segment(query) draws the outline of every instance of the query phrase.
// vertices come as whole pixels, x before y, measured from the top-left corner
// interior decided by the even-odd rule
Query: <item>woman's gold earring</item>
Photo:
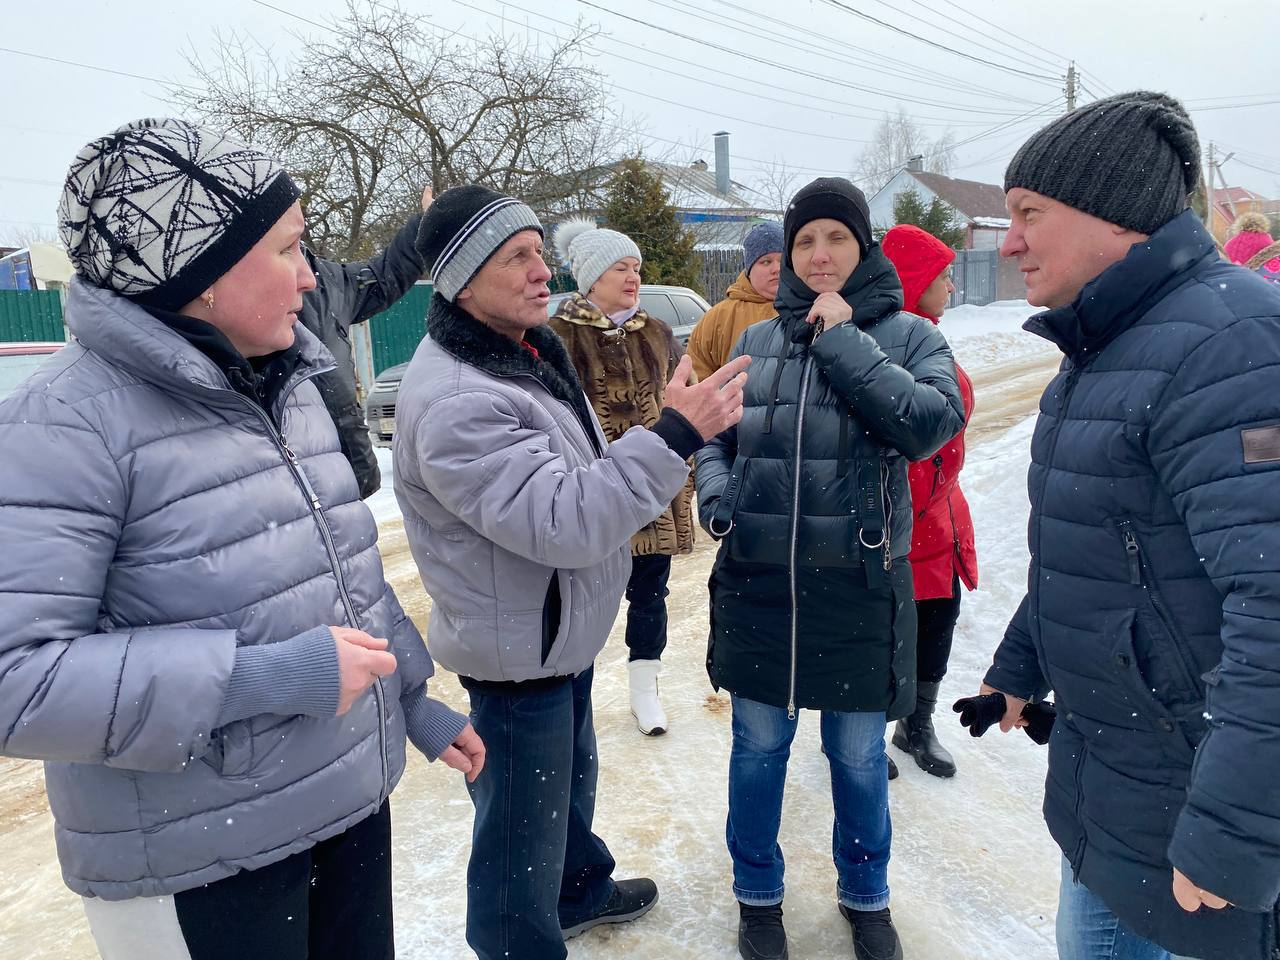
[[[214,308],[214,298],[212,292],[206,292],[204,299],[204,304],[208,310],[212,311]]]

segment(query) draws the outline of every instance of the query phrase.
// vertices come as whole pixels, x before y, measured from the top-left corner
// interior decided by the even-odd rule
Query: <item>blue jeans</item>
[[[1083,885],[1074,881],[1069,861],[1063,856],[1059,903],[1056,921],[1056,936],[1059,960],[1191,960],[1174,956],[1164,949],[1134,933],[1111,912],[1100,899]]]
[[[592,833],[598,766],[591,704],[592,668],[549,689],[522,694],[469,690],[472,724],[487,747],[485,768],[474,784],[467,785],[475,807],[471,856],[468,865],[467,941],[481,960],[516,957],[526,960],[563,960],[567,954],[560,928],[574,925],[597,913],[612,895],[614,861],[603,841]]]
[[[839,902],[855,910],[879,910],[889,905],[887,866],[890,854],[891,828],[888,800],[887,761],[884,750],[885,713],[821,712],[821,736],[831,770],[834,809],[833,848]],[[751,905],[780,904],[784,894],[784,859],[778,840],[787,764],[798,721],[788,719],[786,710],[736,696],[732,696],[732,748],[729,770],[729,808],[726,830],[727,847],[733,862],[734,894],[740,902]]]

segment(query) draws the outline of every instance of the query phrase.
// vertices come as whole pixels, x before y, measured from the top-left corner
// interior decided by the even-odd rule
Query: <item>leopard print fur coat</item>
[[[664,389],[683,351],[668,325],[641,310],[618,329],[598,308],[578,292],[565,299],[549,325],[561,337],[607,439],[613,441],[634,426],[652,427],[661,413]],[[632,538],[632,554],[637,556],[659,554],[672,556],[692,552],[695,524],[691,504],[695,482],[691,471],[688,482],[666,511]]]

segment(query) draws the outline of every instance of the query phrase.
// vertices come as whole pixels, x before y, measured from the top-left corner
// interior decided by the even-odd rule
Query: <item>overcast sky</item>
[[[1280,75],[1273,29],[1257,0],[1079,0],[1072,4],[1010,0],[842,0],[843,10],[824,0],[629,0],[518,0],[518,6],[483,0],[402,0],[407,9],[431,12],[433,24],[475,37],[499,30],[547,42],[579,18],[601,30],[594,63],[608,79],[616,106],[649,135],[652,153],[712,159],[712,132],[730,130],[733,178],[751,183],[765,162],[781,161],[808,177],[848,173],[880,114],[901,104],[937,134],[950,127],[959,142],[955,176],[997,183],[1016,146],[1062,107],[1067,58],[1083,68],[1080,103],[1109,92],[1143,87],[1169,92],[1189,103],[1204,145],[1213,140],[1219,155],[1236,152],[1222,169],[1229,183],[1280,197]],[[344,11],[345,0],[221,0],[207,4],[150,0],[95,2],[7,0],[0,40],[0,74],[6,89],[0,134],[0,242],[37,229],[52,233],[60,185],[73,156],[84,143],[134,118],[172,113],[161,84],[69,63],[180,82],[190,78],[184,52],[210,48],[216,31],[237,31],[263,41],[285,63],[303,35],[322,32],[302,19],[324,21]]]

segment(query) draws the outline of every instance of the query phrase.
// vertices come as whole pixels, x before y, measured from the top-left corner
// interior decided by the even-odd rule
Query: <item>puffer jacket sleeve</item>
[[[849,403],[860,422],[883,443],[899,451],[910,460],[920,460],[933,454],[964,426],[964,411],[952,351],[940,331],[925,319],[910,325],[901,366],[893,362],[870,335],[851,323],[844,323],[818,337],[811,347],[813,359],[833,387]]]
[[[42,760],[97,764],[143,771],[177,771],[206,751],[235,661],[236,631],[183,628],[99,628],[99,609],[123,527],[129,496],[121,473],[98,432],[78,412],[62,402],[33,391],[12,397],[0,414],[0,576],[0,754]]]
[[[1049,684],[1043,674],[1027,622],[1029,615],[1029,596],[1024,595],[993,658],[993,664],[984,678],[985,683],[1000,691],[1028,701],[1044,699],[1049,690]]]
[[[1185,806],[1176,825],[1169,852],[1171,862],[1199,886],[1245,909],[1269,912],[1280,896],[1280,745],[1280,551],[1280,460],[1271,444],[1247,458],[1250,430],[1260,430],[1263,440],[1280,427],[1276,398],[1280,391],[1280,317],[1272,316],[1241,320],[1206,340],[1182,362],[1154,411],[1147,442],[1152,464],[1181,516],[1205,570],[1222,595],[1222,661],[1208,676],[1207,714],[1210,730],[1198,747]]]
[[[547,566],[570,569],[593,566],[627,543],[633,534],[662,514],[686,482],[689,468],[656,433],[636,426],[607,446],[603,457],[582,468],[570,469],[563,458],[551,449],[548,435],[527,425],[509,402],[496,394],[478,390],[456,393],[432,402],[412,426],[422,482],[443,506],[490,541],[522,557]]]
[[[695,488],[697,495],[699,524],[715,539],[720,539],[710,532],[709,526],[730,478],[734,461],[737,455],[737,425],[734,425],[712,438],[695,454],[694,461]],[[734,346],[725,362],[729,362],[745,353],[745,333]]]
[[[333,310],[344,327],[361,322],[395,304],[423,275],[424,265],[415,248],[415,242],[422,215],[415,215],[402,227],[385,250],[364,262],[342,263],[335,261],[321,261],[326,272],[325,285]]]

